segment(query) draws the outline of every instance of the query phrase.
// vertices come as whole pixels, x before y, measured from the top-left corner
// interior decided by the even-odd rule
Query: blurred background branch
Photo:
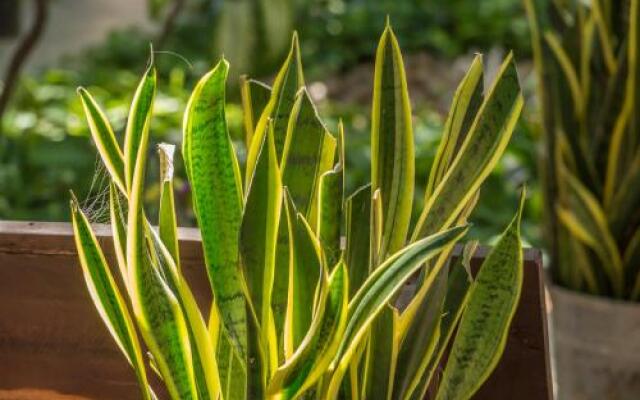
[[[14,91],[22,70],[26,62],[42,35],[44,31],[48,15],[48,6],[49,0],[33,0],[33,20],[27,32],[17,45],[15,51],[11,57],[7,68],[4,74],[2,82],[3,83],[2,92],[0,95],[0,130],[2,130],[2,117],[12,95]]]

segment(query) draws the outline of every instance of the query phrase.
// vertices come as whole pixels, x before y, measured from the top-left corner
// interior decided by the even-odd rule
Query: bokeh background
[[[105,109],[118,134],[122,133],[133,91],[146,65],[152,42],[159,74],[159,88],[151,130],[154,142],[180,143],[182,112],[195,80],[212,67],[223,54],[231,62],[227,111],[230,129],[242,161],[242,115],[238,89],[239,75],[246,74],[270,83],[290,43],[294,29],[300,36],[307,85],[329,127],[334,128],[342,117],[346,129],[348,192],[369,180],[369,124],[374,51],[388,15],[403,50],[413,108],[416,146],[416,202],[420,201],[453,92],[475,53],[483,53],[487,80],[491,80],[504,55],[513,50],[518,63],[520,78],[529,106],[518,125],[506,154],[483,188],[480,201],[473,217],[473,234],[487,244],[502,231],[516,207],[519,186],[526,182],[530,192],[523,233],[528,244],[540,246],[541,195],[536,173],[536,149],[539,130],[530,117],[532,106],[531,54],[526,19],[521,0],[90,0],[1,0],[0,7],[0,83],[3,94],[0,104],[0,220],[68,221],[69,189],[75,190],[96,222],[104,219],[104,171],[100,171],[76,92],[77,85],[88,87]],[[187,182],[177,179],[180,225],[193,225]],[[149,211],[153,216],[158,196],[157,171],[150,167],[146,196]],[[179,156],[176,164],[179,178],[184,176]]]

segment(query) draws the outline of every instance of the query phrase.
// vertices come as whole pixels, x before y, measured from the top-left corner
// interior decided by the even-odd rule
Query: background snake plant
[[[638,0],[592,0],[588,2],[545,2],[526,0],[533,43],[535,65],[539,80],[538,93],[544,135],[543,174],[545,186],[553,277],[558,284],[578,291],[636,301],[640,299],[640,101],[638,95],[640,64],[637,53],[640,48],[639,26],[640,14]]]
[[[71,203],[75,239],[87,286],[99,313],[139,379],[142,399],[155,398],[147,378],[147,366],[159,375],[172,399],[422,399],[428,391],[437,399],[468,399],[481,385],[499,361],[520,294],[523,270],[519,229],[522,205],[485,261],[474,281],[466,271],[474,246],[466,246],[465,256],[452,263],[449,256],[467,231],[466,221],[475,204],[481,185],[507,146],[523,103],[512,55],[507,56],[490,89],[484,93],[482,58],[477,55],[456,92],[425,194],[426,205],[417,221],[410,221],[414,192],[414,150],[410,104],[401,52],[390,25],[385,28],[377,49],[373,93],[371,147],[371,184],[345,195],[344,129],[331,133],[322,122],[305,86],[297,37],[271,87],[250,79],[241,80],[246,130],[246,162],[242,171],[227,129],[225,115],[225,87],[229,64],[223,59],[196,84],[184,114],[182,154],[192,192],[193,206],[202,236],[204,259],[214,299],[209,315],[203,315],[181,270],[173,195],[173,145],[159,146],[161,187],[160,212],[157,229],[147,217],[142,204],[149,132],[157,78],[152,60],[134,95],[122,148],[103,112],[85,89],[79,90],[94,142],[110,177],[110,214],[118,271],[124,284],[119,288],[87,218],[74,199]],[[402,286],[413,276],[416,284],[410,288]]]

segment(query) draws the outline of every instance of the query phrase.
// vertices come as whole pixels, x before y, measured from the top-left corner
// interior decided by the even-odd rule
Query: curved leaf
[[[334,270],[329,278],[323,277],[323,286],[318,309],[314,316],[312,324],[302,343],[291,358],[281,367],[277,370],[269,385],[268,393],[272,395],[279,395],[282,400],[286,400],[296,398],[315,383],[322,377],[336,352],[346,324],[348,297],[348,276],[345,264],[341,262]]]
[[[338,392],[342,378],[357,347],[373,320],[406,280],[428,261],[439,254],[442,249],[461,238],[469,228],[465,226],[459,226],[438,233],[418,241],[404,248],[389,258],[371,274],[349,304],[348,323],[337,354],[332,364],[333,375],[327,391],[327,399],[334,399]]]
[[[133,98],[126,127],[124,149],[124,159],[125,179],[127,190],[131,191],[137,157],[140,150],[146,151],[146,143],[143,143],[143,137],[148,135],[152,111],[156,90],[156,71],[153,59],[153,52],[151,52],[150,64],[139,84]]]
[[[125,181],[123,153],[117,141],[112,128],[106,116],[97,103],[86,89],[79,87],[77,91],[80,97],[93,140],[100,154],[104,164],[113,180],[118,187],[123,193],[127,192]]]
[[[413,234],[413,240],[432,234],[451,225],[456,219],[491,171],[506,148],[523,106],[523,98],[519,85],[513,55],[509,54],[501,66],[493,86],[486,97],[457,156],[442,181],[435,189],[433,194],[425,206]]]
[[[75,241],[86,284],[90,295],[102,319],[124,355],[135,371],[141,391],[142,398],[146,400],[153,399],[148,383],[141,349],[133,323],[123,299],[108,266],[104,255],[86,217],[82,212],[74,198],[71,205],[72,221]]]

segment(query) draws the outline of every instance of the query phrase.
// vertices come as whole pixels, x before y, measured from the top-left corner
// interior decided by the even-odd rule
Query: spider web
[[[106,168],[103,164],[99,156],[96,156],[96,160],[94,166],[94,173],[90,187],[85,197],[80,203],[80,207],[91,223],[106,223],[110,222],[109,205],[109,190],[110,175]]]

